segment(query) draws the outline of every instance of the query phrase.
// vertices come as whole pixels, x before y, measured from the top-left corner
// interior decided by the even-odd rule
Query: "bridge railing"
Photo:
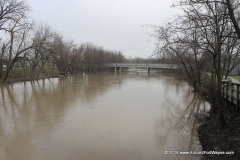
[[[240,88],[240,83],[234,83],[230,81],[232,80],[223,80],[222,83],[222,94],[223,98],[224,98],[230,101],[231,103],[236,104],[236,108],[237,110],[239,109],[240,101],[240,94],[239,96],[240,92],[239,94]]]
[[[109,63],[104,65],[106,66],[104,67],[154,67],[169,68],[173,68],[171,67],[175,68],[174,67],[176,68],[176,65],[170,64],[166,64],[150,63]]]

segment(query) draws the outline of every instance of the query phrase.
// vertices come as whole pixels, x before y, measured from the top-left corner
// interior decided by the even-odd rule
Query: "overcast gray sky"
[[[144,28],[141,26],[148,24],[159,25],[163,24],[176,13],[176,8],[169,8],[173,0],[27,0],[32,9],[31,16],[36,22],[40,22],[47,23],[54,30],[63,35],[66,40],[73,40],[78,44],[86,42],[91,42],[106,49],[120,51],[127,57],[131,56],[132,58],[136,56],[146,58],[153,54],[154,48],[153,39],[147,35],[152,29],[150,28]]]

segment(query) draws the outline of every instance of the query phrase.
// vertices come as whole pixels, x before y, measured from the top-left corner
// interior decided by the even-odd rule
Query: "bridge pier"
[[[151,68],[149,67],[147,67],[147,72],[150,72],[151,70]]]
[[[121,71],[121,67],[115,67],[115,72],[119,71],[120,73]]]

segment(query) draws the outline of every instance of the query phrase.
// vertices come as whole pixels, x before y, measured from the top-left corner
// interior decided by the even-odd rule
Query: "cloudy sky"
[[[66,40],[73,40],[79,44],[86,42],[91,42],[106,49],[120,51],[127,57],[137,57],[135,56],[146,58],[153,54],[154,50],[154,38],[149,37],[147,33],[151,32],[152,28],[141,27],[144,25],[150,24],[155,25],[161,25],[167,22],[167,20],[177,13],[176,9],[170,7],[173,1],[171,0],[27,0],[28,3],[32,8],[31,17],[37,22],[47,23],[54,30],[63,35]]]

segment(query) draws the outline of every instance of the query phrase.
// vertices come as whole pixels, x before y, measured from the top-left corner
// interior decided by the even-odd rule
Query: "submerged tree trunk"
[[[11,72],[14,65],[14,64],[13,60],[7,68],[4,80],[3,79],[4,83],[8,78],[10,73]]]
[[[23,64],[22,67],[23,65],[22,69],[23,67],[24,77],[24,82],[26,79],[26,65],[25,67],[26,61],[26,54],[24,54]]]

